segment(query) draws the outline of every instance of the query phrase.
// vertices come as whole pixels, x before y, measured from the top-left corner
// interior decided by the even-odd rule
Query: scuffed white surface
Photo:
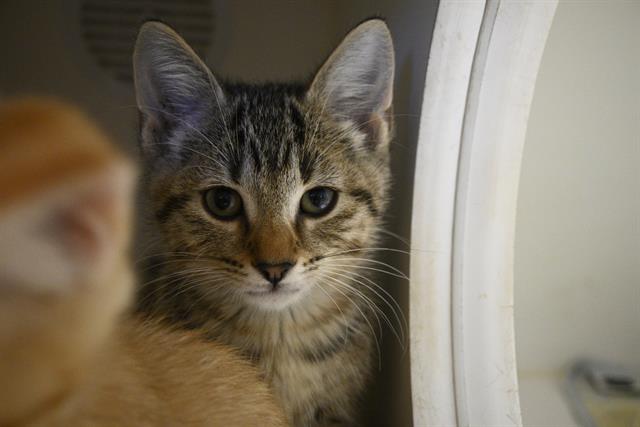
[[[453,215],[460,141],[469,81],[478,32],[484,9],[484,1],[466,5],[452,1],[441,1],[429,59],[417,154],[413,206],[410,303],[412,391],[414,426],[451,426],[456,425],[455,398],[451,333],[451,271]]]
[[[457,186],[454,230],[453,309],[453,339],[456,401],[458,426],[522,426],[519,402],[513,322],[513,252],[517,198],[522,152],[531,101],[540,60],[557,2],[488,1],[475,59],[465,118]]]

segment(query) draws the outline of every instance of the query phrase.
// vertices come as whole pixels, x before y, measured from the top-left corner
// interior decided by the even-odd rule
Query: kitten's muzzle
[[[290,262],[275,263],[259,262],[255,264],[255,268],[261,273],[264,278],[268,281],[275,287],[282,280],[283,280],[287,273],[293,266],[294,264]]]

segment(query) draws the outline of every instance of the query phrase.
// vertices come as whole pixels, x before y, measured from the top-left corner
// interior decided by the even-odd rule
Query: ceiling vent
[[[214,16],[211,0],[83,0],[81,4],[81,17],[82,37],[86,47],[100,67],[119,82],[131,83],[133,79],[132,66],[132,53],[136,35],[141,24],[147,20],[161,20],[176,29],[199,55],[204,56],[210,45],[214,30]]]

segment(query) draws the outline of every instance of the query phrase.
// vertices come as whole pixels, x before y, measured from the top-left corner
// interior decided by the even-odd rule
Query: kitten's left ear
[[[316,75],[307,94],[338,122],[350,122],[365,133],[375,146],[387,145],[390,124],[384,114],[391,108],[393,93],[393,83],[395,63],[392,38],[385,22],[379,19],[373,19],[364,22],[351,31],[326,61]]]
[[[142,114],[142,138],[143,150],[159,149],[153,145],[159,142],[164,144],[169,143],[161,137],[171,134],[174,129],[194,130],[201,127],[204,120],[219,111],[224,102],[224,95],[220,86],[206,65],[182,38],[168,26],[159,22],[150,21],[142,25],[137,38],[133,57],[136,94],[138,107]],[[180,147],[162,147],[161,151],[179,151]]]

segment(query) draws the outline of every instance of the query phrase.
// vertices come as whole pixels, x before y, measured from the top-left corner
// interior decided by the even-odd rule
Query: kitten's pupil
[[[302,212],[314,216],[319,216],[324,215],[331,211],[335,205],[336,199],[336,194],[335,190],[325,187],[318,187],[308,191],[303,195],[300,206]]]
[[[219,209],[225,210],[230,206],[232,202],[232,198],[231,194],[227,191],[217,191],[214,195],[214,202]]]
[[[314,190],[310,191],[309,196],[310,200],[312,204],[320,209],[324,208],[329,204],[330,198],[328,191],[324,189],[320,189],[318,190]]]

